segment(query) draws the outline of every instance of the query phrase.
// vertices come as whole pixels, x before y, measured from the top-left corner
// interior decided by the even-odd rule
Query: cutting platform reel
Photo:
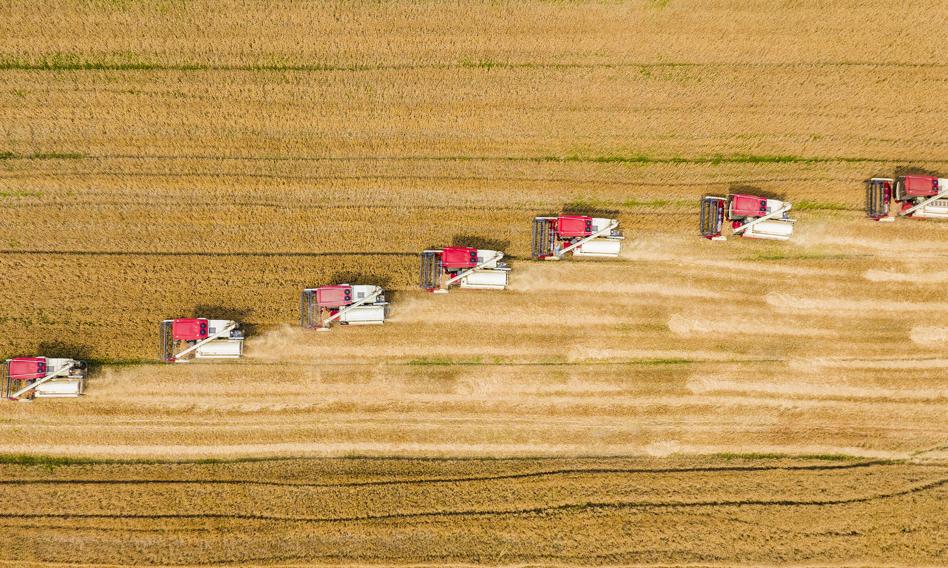
[[[382,325],[388,314],[388,303],[385,298],[383,288],[379,286],[341,284],[302,290],[300,305],[300,325],[305,328],[328,331],[332,323],[337,322],[343,325]]]
[[[787,240],[792,236],[795,220],[791,219],[788,214],[793,205],[783,201],[750,195],[730,194],[726,197],[706,196],[700,200],[699,229],[701,236],[710,240],[721,241],[726,240],[723,233],[726,222],[730,222],[732,235],[767,240]]]
[[[419,284],[421,288],[434,293],[446,293],[451,286],[457,285],[463,288],[501,290],[507,287],[510,267],[502,261],[504,254],[498,251],[465,247],[446,247],[442,249],[424,250],[420,256]]]

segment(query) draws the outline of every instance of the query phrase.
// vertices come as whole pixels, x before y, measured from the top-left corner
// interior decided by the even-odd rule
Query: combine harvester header
[[[242,356],[244,338],[238,323],[230,320],[215,320],[203,318],[180,318],[161,321],[160,326],[160,359],[165,362],[188,362],[191,358],[204,359],[234,359]]]
[[[446,247],[441,249],[423,251],[420,256],[420,286],[428,291],[441,294],[446,293],[449,287],[456,284],[462,288],[483,289],[505,289],[508,284],[508,274],[510,270],[506,263],[501,262],[505,254],[498,251],[465,247]]]
[[[86,366],[84,362],[63,358],[48,358],[40,356],[15,358],[4,361],[0,367],[0,387],[5,398],[12,400],[28,400],[36,398],[78,397],[84,392]]]
[[[340,284],[332,286],[323,286],[316,288],[304,289],[301,295],[300,312],[300,323],[302,327],[322,331],[328,331],[332,323],[337,321],[343,325],[382,325],[388,313],[388,304],[384,296],[384,290],[381,286]]]
[[[908,175],[896,178],[872,178],[867,180],[866,205],[866,215],[875,221],[892,222],[898,217],[923,218],[948,219],[948,178],[920,175]],[[890,216],[890,204],[893,199],[900,204],[900,209],[895,216]]]
[[[787,202],[752,195],[730,194],[726,197],[704,196],[700,203],[700,232],[703,237],[716,241],[726,240],[722,233],[725,222],[730,222],[732,235],[760,239],[786,241],[792,236],[795,220],[791,219],[788,214],[793,205]]]
[[[624,238],[618,227],[619,223],[617,219],[597,218],[580,215],[561,215],[557,217],[534,217],[532,232],[532,255],[534,259],[559,260],[569,252],[574,256],[607,257],[618,257],[621,249],[621,242]]]

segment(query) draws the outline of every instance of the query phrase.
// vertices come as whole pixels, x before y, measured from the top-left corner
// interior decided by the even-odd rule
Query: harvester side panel
[[[433,290],[441,287],[442,271],[440,253],[433,251],[426,251],[421,253],[420,258],[420,277],[419,279],[420,287],[426,290]]]

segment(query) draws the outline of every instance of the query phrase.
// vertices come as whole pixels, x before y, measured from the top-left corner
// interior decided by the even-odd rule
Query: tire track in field
[[[851,163],[902,164],[907,160],[901,158],[873,157],[824,156],[797,157],[732,155],[728,156],[657,157],[633,155],[627,156],[560,156],[542,155],[532,156],[450,155],[335,155],[311,156],[180,154],[117,154],[82,154],[68,159],[129,160],[161,160],[269,162],[440,162],[501,162],[518,163],[527,162],[540,164],[549,163],[563,164],[577,163],[613,165],[629,164],[646,165],[699,165],[746,164],[783,166],[798,164]],[[59,156],[38,157],[11,155],[2,160],[63,159]],[[948,159],[924,157],[915,160],[924,163],[948,163]]]
[[[90,513],[3,513],[3,517],[11,519],[29,519],[48,518],[71,519],[158,520],[178,520],[201,519],[234,520],[312,524],[331,524],[380,521],[399,521],[427,518],[482,517],[543,515],[553,513],[579,513],[598,510],[651,509],[689,509],[723,507],[822,507],[866,503],[926,492],[948,484],[948,478],[943,478],[928,483],[916,485],[895,491],[864,496],[835,499],[801,500],[789,499],[708,500],[704,501],[615,501],[572,503],[539,507],[507,509],[482,509],[414,512],[410,513],[393,513],[331,517],[316,517],[267,515],[243,513],[166,513],[144,514]]]
[[[371,180],[404,181],[435,180],[458,181],[537,182],[580,184],[604,184],[635,187],[699,187],[716,186],[729,187],[736,184],[821,182],[851,182],[851,177],[846,175],[832,176],[815,176],[791,178],[744,178],[725,180],[659,182],[600,179],[584,179],[557,177],[495,176],[457,176],[430,174],[399,175],[377,174],[351,175],[324,175],[221,172],[211,171],[189,172],[125,172],[108,170],[71,172],[32,169],[25,173],[0,173],[0,180],[9,179],[31,179],[39,177],[102,177],[109,176],[121,178],[131,177],[182,178],[202,177],[221,178],[284,179],[308,181],[332,180],[339,181],[356,181]],[[845,210],[864,211],[863,207]]]
[[[198,484],[252,485],[259,486],[319,488],[338,488],[407,485],[425,485],[525,479],[577,475],[622,475],[641,474],[658,475],[667,474],[760,472],[781,471],[791,472],[802,471],[825,471],[862,469],[878,466],[894,466],[902,463],[895,460],[871,460],[848,464],[824,464],[793,466],[745,466],[666,468],[567,468],[534,472],[445,478],[434,477],[403,480],[378,480],[354,482],[324,483],[288,482],[230,479],[181,480],[139,479],[0,479],[0,485],[64,485],[68,484],[87,485],[153,485],[164,484],[175,485]]]
[[[26,71],[55,72],[59,71],[180,72],[239,72],[262,73],[273,72],[318,73],[438,70],[466,69],[471,71],[497,69],[511,70],[550,69],[566,70],[573,69],[619,69],[706,68],[710,67],[764,69],[811,67],[930,68],[942,68],[948,65],[937,62],[926,63],[893,61],[888,62],[837,61],[764,62],[754,61],[714,62],[554,62],[534,61],[508,62],[490,61],[488,65],[469,61],[433,63],[343,64],[338,63],[282,65],[247,63],[229,64],[134,62],[82,60],[84,61],[24,60],[8,58],[0,62],[0,71]]]
[[[106,256],[131,257],[135,256],[176,257],[336,257],[340,256],[369,257],[383,256],[394,257],[418,257],[419,252],[278,252],[258,252],[246,251],[242,252],[186,251],[92,251],[70,250],[0,250],[0,255],[51,255],[74,256]]]

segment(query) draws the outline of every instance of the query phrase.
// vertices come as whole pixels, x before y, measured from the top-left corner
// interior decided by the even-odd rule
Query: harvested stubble
[[[4,558],[50,562],[198,564],[423,563],[560,564],[807,563],[818,557],[822,563],[921,564],[944,559],[943,505],[948,471],[945,466],[835,459],[820,455],[803,460],[731,455],[697,459],[397,460],[289,460],[224,463],[91,463],[0,466],[0,524],[18,536],[1,549]]]

